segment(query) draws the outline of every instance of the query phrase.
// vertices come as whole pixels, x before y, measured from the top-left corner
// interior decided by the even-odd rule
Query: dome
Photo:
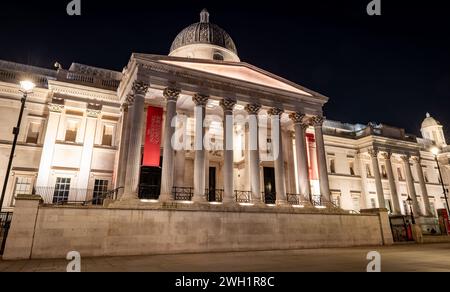
[[[177,36],[173,42],[170,51],[170,56],[195,57],[197,56],[191,56],[186,52],[178,53],[184,49],[182,48],[195,46],[201,50],[204,49],[205,45],[210,49],[215,48],[217,52],[210,52],[222,55],[225,60],[227,59],[225,55],[229,55],[228,59],[238,59],[236,46],[228,33],[217,25],[209,22],[209,13],[205,8],[200,14],[200,22],[192,24],[181,31]]]
[[[422,123],[422,129],[425,128],[435,126],[440,126],[441,124],[436,120],[428,113],[427,112],[426,117]]]

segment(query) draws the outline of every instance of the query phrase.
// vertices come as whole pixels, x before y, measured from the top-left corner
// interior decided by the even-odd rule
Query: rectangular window
[[[392,213],[392,209],[391,200],[389,199],[385,199],[385,208],[389,211],[387,212]]]
[[[349,161],[349,167],[350,175],[354,176],[355,174],[354,166],[354,162],[353,161]]]
[[[382,174],[382,178],[385,179],[387,179],[387,174],[386,167],[385,165],[381,165]]]
[[[94,183],[93,198],[92,204],[97,205],[102,205],[104,197],[108,190],[108,180],[106,180],[96,179]]]
[[[400,167],[397,168],[398,180],[400,181],[404,181],[404,180],[401,169]]]
[[[376,208],[377,207],[376,202],[377,201],[373,198],[370,199],[371,203],[371,207],[374,208]]]
[[[39,123],[31,122],[29,125],[25,143],[36,144],[38,143],[39,135],[41,124]]]
[[[367,176],[368,178],[372,177],[370,166],[369,164],[366,164],[366,170]]]
[[[426,170],[423,171],[425,183],[429,183],[428,175]]]
[[[334,174],[336,173],[335,164],[335,159],[330,159],[330,173]]]
[[[65,141],[75,143],[76,141],[78,131],[79,127],[79,122],[77,121],[76,121],[71,120],[67,121],[65,137]]]
[[[33,185],[33,181],[32,177],[17,177],[15,183],[14,194],[12,204],[11,206],[14,206],[15,202],[15,197],[19,195],[27,195],[32,194]]]
[[[103,146],[113,146],[112,144],[114,127],[113,126],[109,126],[105,125],[103,128],[102,145]]]
[[[266,152],[268,155],[272,153],[272,141],[269,137],[267,140],[267,152]]]
[[[406,200],[403,200],[403,204],[404,212],[405,215],[408,215],[410,212],[408,204]]]
[[[54,192],[53,201],[54,205],[59,203],[68,201],[70,188],[71,178],[68,178],[58,177],[56,181]]]
[[[356,211],[360,211],[360,201],[359,197],[353,197],[352,199],[353,209]]]

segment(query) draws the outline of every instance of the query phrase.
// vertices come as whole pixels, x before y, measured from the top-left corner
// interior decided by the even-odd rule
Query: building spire
[[[200,14],[200,22],[203,23],[209,23],[209,13],[206,8],[202,10]]]

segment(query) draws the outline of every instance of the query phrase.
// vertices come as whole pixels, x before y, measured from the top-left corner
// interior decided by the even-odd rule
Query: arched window
[[[215,52],[213,56],[213,58],[214,60],[223,61],[224,59],[223,55],[219,52]]]

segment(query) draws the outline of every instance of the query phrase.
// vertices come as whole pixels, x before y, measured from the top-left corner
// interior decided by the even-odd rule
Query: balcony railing
[[[160,186],[158,185],[140,185],[139,190],[139,198],[143,200],[158,200],[160,193]]]
[[[235,199],[237,203],[251,203],[252,199],[251,201],[252,194],[251,191],[243,191],[235,190]]]
[[[262,194],[265,204],[271,205],[276,204],[276,192],[263,192]]]
[[[333,202],[324,198],[323,196],[319,195],[314,195],[313,194],[311,203],[316,207],[324,207],[335,208],[339,208],[339,206],[338,206]]]
[[[205,191],[205,195],[208,202],[222,202],[223,200],[223,194],[224,190],[222,189],[206,189]]]
[[[83,189],[79,189],[73,188],[65,190],[63,189],[56,189],[53,187],[35,187],[35,194],[41,196],[45,204],[56,205],[84,205],[82,206],[91,205],[102,205],[105,199],[109,199],[116,200],[119,192],[123,187],[118,188],[113,190],[105,190]]]
[[[191,201],[194,193],[194,189],[191,187],[173,187],[172,190],[173,199],[176,201]]]

